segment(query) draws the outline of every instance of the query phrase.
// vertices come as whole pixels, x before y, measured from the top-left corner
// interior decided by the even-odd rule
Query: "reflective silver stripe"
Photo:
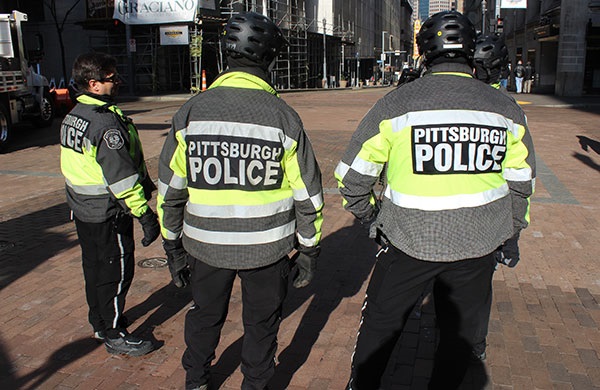
[[[385,195],[391,202],[400,207],[430,211],[434,211],[449,210],[467,207],[476,207],[488,204],[509,194],[509,187],[505,182],[501,187],[488,190],[479,193],[471,194],[462,194],[446,196],[437,196],[433,197],[427,196],[420,196],[404,194],[394,191],[387,185]]]
[[[188,126],[183,135],[224,135],[251,138],[265,140],[275,142],[282,142],[286,137],[281,129],[273,127],[252,124],[233,122],[211,121],[192,121]]]
[[[66,185],[70,187],[75,193],[82,195],[101,195],[108,194],[109,192],[106,187],[106,185],[87,185],[83,186],[79,185],[75,185],[71,183],[69,179],[66,179]]]
[[[286,150],[290,150],[296,143],[297,142],[293,139],[289,137],[285,136],[285,134],[284,133],[283,145],[285,149]]]
[[[187,180],[186,178],[182,178],[174,174],[171,178],[171,180],[168,185],[159,180],[158,181],[158,190],[160,195],[164,196],[166,193],[169,187],[177,190],[181,190],[187,187]]]
[[[360,174],[368,176],[377,177],[379,176],[382,170],[384,165],[367,161],[357,156],[352,163],[351,168]]]
[[[170,240],[174,240],[180,238],[181,234],[179,233],[175,233],[166,229],[164,229],[166,232],[166,237],[163,237]]]
[[[508,168],[503,171],[503,176],[506,180],[515,181],[527,181],[532,180],[532,170],[529,168],[522,168],[518,169],[514,168]]]
[[[316,195],[311,197],[310,199],[312,203],[315,210],[319,210],[324,206],[324,202],[323,198],[322,193],[320,193]]]
[[[179,175],[174,174],[173,175],[169,184],[169,186],[175,189],[181,190],[187,187],[187,178],[178,176]]]
[[[316,236],[314,236],[310,238],[306,238],[302,236],[298,233],[297,235],[298,241],[301,245],[308,247],[312,247],[317,245],[317,240]]]
[[[267,217],[285,211],[293,209],[293,198],[287,198],[282,200],[268,204],[256,205],[208,205],[187,203],[186,209],[189,213],[195,216],[209,218],[250,218]]]
[[[343,162],[339,162],[335,170],[335,173],[342,181],[349,170],[350,168],[350,166],[349,165]]]
[[[125,252],[122,242],[122,238],[121,234],[117,234],[117,237],[120,254],[120,278],[115,296],[113,300],[114,314],[112,328],[118,328],[119,317],[119,306],[118,299],[119,295],[122,291],[123,283],[124,282],[125,264],[124,260]]]
[[[324,201],[323,200],[322,194],[320,193],[311,197],[310,197],[308,192],[306,188],[301,188],[303,189],[294,189],[293,192],[294,199],[297,201],[304,201],[308,199],[310,199],[311,203],[312,203],[315,210],[319,210],[323,205]]]
[[[139,175],[138,174],[134,174],[117,182],[110,185],[109,186],[109,187],[114,194],[119,194],[125,191],[130,190],[135,186],[138,181],[139,177]]]
[[[220,245],[254,245],[265,244],[277,241],[294,234],[296,223],[293,221],[285,225],[264,231],[250,232],[231,232],[209,231],[192,227],[185,223],[183,229],[185,235],[193,239],[204,243]]]
[[[518,136],[519,125],[515,124],[512,120],[496,113],[488,112],[465,110],[429,110],[423,111],[413,112],[391,119],[392,125],[392,131],[396,132],[400,131],[409,125],[414,126],[455,123],[476,124],[480,126],[489,126],[506,128],[513,133],[513,135]]]
[[[158,185],[158,194],[164,197],[168,189],[168,186],[159,179],[157,183]]]
[[[93,146],[90,139],[84,138],[83,143],[84,149],[85,147],[86,151],[90,152]]]

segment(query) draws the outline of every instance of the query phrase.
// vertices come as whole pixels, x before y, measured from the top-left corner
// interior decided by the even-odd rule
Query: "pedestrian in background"
[[[207,389],[210,385],[210,368],[226,317],[233,284],[237,275],[241,278],[244,333],[241,355],[242,389],[265,389],[274,372],[274,362],[283,301],[287,291],[288,275],[293,272],[293,286],[299,288],[308,285],[313,277],[320,248],[323,200],[320,169],[298,114],[281,99],[268,80],[278,53],[288,45],[280,30],[268,17],[252,12],[232,16],[227,23],[222,40],[229,69],[219,76],[206,91],[190,99],[175,115],[160,157],[158,209],[168,262],[175,285],[183,286],[190,282],[194,303],[185,318],[185,340],[187,348],[182,359],[186,374],[185,389]],[[295,248],[300,252],[296,260],[297,271],[291,270],[289,255]]]
[[[507,60],[507,63],[501,68],[500,73],[500,86],[505,90],[509,89],[508,88],[508,81],[510,77],[511,70],[510,69],[510,64]]]
[[[72,74],[77,90],[76,98],[77,104],[65,117],[61,126],[61,169],[66,181],[67,202],[72,211],[82,252],[82,260],[90,322],[96,339],[103,341],[109,353],[136,356],[144,355],[154,349],[151,341],[143,340],[128,333],[126,320],[123,315],[126,297],[134,275],[134,253],[133,218],[141,223],[144,234],[141,245],[148,246],[159,236],[160,229],[156,215],[148,205],[154,186],[148,174],[138,132],[134,124],[114,103],[120,82],[115,58],[106,54],[95,52],[81,55],[74,62]]]
[[[425,22],[417,36],[417,44],[427,71],[422,77],[391,92],[375,104],[359,125],[335,173],[346,209],[353,213],[382,246],[368,286],[355,349],[348,388],[353,390],[378,389],[382,386],[382,376],[409,315],[426,288],[433,282],[435,308],[440,337],[429,389],[455,389],[461,384],[470,361],[480,326],[479,319],[488,299],[496,259],[495,252],[500,246],[508,259],[518,257],[517,241],[520,231],[529,224],[529,200],[535,175],[535,156],[524,113],[511,97],[474,79],[472,75],[475,40],[475,29],[469,19],[455,10],[436,13]],[[387,184],[379,207],[372,190],[385,164]]]
[[[531,93],[531,88],[533,84],[535,77],[535,69],[529,60],[526,64],[524,74],[523,89],[523,93]]]
[[[522,60],[519,60],[514,70],[515,79],[516,93],[520,94],[522,92],[523,84],[525,73],[525,68],[522,64]]]

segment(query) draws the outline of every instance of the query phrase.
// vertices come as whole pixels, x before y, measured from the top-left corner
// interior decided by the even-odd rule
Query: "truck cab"
[[[30,122],[37,127],[46,127],[51,125],[55,113],[52,97],[50,93],[48,80],[44,76],[37,74],[29,63],[25,55],[26,51],[23,42],[21,24],[27,21],[27,15],[18,11],[13,11],[9,14],[0,14],[0,151],[9,141],[16,124],[26,121]]]

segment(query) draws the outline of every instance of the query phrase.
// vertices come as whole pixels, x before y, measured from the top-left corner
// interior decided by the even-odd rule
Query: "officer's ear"
[[[95,79],[89,79],[87,83],[87,90],[90,92],[98,94],[100,91],[101,82]]]

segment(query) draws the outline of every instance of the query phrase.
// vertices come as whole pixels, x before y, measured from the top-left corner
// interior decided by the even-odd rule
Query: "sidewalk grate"
[[[162,268],[167,266],[167,261],[165,258],[157,257],[154,257],[150,258],[144,259],[138,262],[138,266],[142,268]]]

